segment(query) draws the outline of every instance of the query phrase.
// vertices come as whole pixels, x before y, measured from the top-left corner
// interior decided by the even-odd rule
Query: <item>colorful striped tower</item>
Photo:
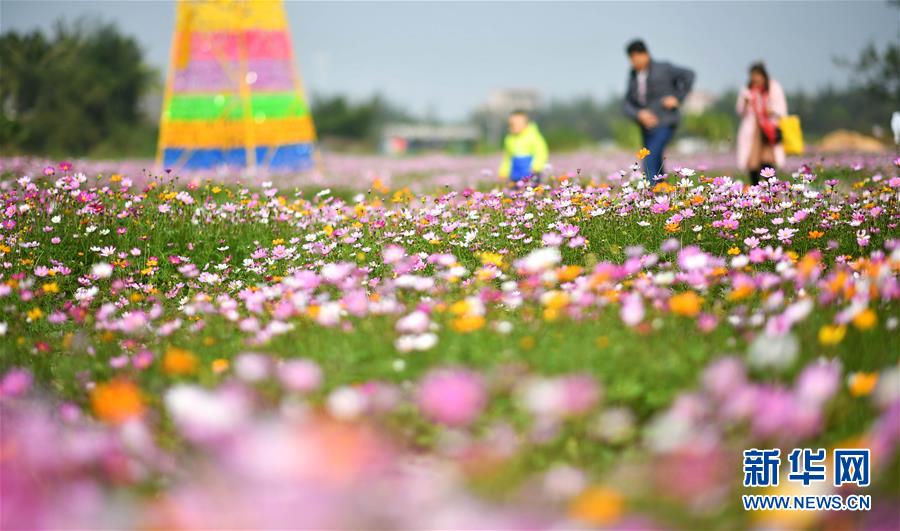
[[[157,162],[166,168],[181,169],[207,169],[224,165],[290,171],[313,167],[315,130],[299,77],[294,65],[290,36],[282,0],[178,0],[177,18],[161,119]]]

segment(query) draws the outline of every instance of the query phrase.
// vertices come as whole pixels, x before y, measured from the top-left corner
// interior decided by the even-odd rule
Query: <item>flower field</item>
[[[335,163],[348,177],[333,187],[276,177],[251,186],[212,176],[155,175],[124,164],[118,173],[62,163],[35,170],[23,161],[3,161],[0,198],[0,528],[533,528],[706,529],[763,528],[894,529],[900,516],[900,281],[900,159],[800,164],[753,187],[699,165],[684,166],[650,189],[630,157],[614,169],[587,158],[557,164],[557,176],[537,187],[504,188],[478,169],[477,159],[414,183],[425,170],[408,161],[391,176],[354,169],[374,161]],[[871,494],[871,512],[743,511],[742,451],[753,448],[871,448],[871,486],[854,488],[815,484],[803,494]],[[784,480],[765,493],[797,494],[797,485]]]

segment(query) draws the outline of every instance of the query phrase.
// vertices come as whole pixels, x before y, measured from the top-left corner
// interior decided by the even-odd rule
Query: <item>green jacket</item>
[[[517,181],[534,174],[542,172],[546,165],[548,157],[548,147],[536,124],[530,122],[523,131],[517,135],[507,134],[504,140],[504,156],[498,172],[501,177]]]

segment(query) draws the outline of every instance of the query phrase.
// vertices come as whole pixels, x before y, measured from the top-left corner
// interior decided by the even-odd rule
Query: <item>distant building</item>
[[[710,108],[715,104],[717,98],[716,95],[710,92],[701,90],[696,90],[689,93],[681,106],[685,114],[701,114]]]
[[[470,125],[403,124],[391,124],[384,127],[381,134],[381,151],[386,154],[397,155],[427,151],[445,151],[463,153],[472,151],[480,138],[480,133],[477,127]]]

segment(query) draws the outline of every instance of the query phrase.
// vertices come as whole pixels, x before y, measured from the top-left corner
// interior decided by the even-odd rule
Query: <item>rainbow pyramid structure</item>
[[[294,64],[289,30],[282,0],[178,0],[176,26],[161,118],[157,162],[165,168],[180,169],[207,169],[225,166],[291,171],[307,169],[314,165],[315,131],[298,72]]]

